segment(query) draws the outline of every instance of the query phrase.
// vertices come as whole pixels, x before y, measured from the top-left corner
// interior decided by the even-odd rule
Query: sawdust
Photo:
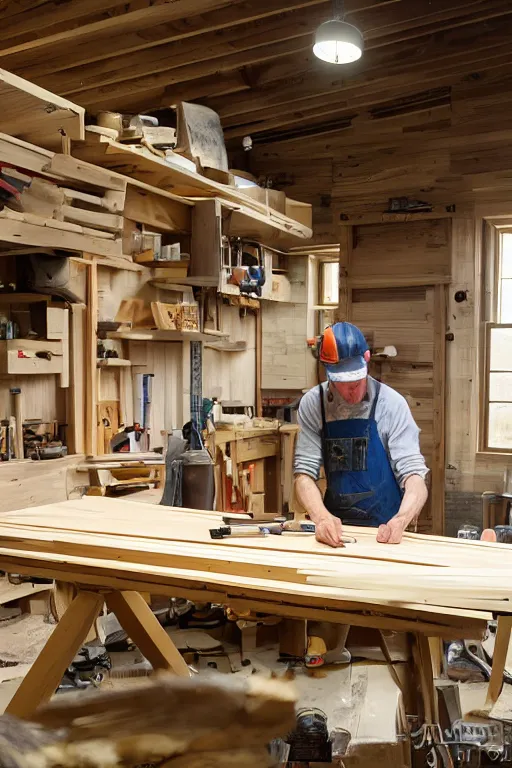
[[[29,664],[35,661],[39,653],[54,629],[54,625],[46,624],[43,616],[26,614],[20,617],[0,624],[0,659],[7,661],[14,661],[23,664]]]

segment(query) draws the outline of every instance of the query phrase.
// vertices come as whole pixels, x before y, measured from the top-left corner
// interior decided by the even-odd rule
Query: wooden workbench
[[[510,550],[501,545],[407,534],[401,546],[378,545],[372,529],[347,529],[358,541],[335,551],[302,534],[213,541],[208,530],[221,524],[221,515],[97,497],[93,497],[0,515],[0,568],[8,571],[48,577],[75,585],[79,591],[10,704],[9,713],[28,718],[40,704],[49,700],[105,603],[156,669],[171,669],[183,676],[190,671],[140,593],[174,596],[229,605],[236,613],[252,612],[413,633],[427,720],[436,716],[437,701],[433,682],[432,639],[481,638],[493,611],[500,615],[489,698],[495,702],[500,691],[512,619],[510,614],[511,576]]]

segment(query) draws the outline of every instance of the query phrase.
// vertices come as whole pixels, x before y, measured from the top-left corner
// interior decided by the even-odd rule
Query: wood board
[[[88,497],[81,500],[0,515],[0,534],[3,543],[0,560],[30,561],[32,568],[58,574],[63,569],[83,569],[85,582],[114,566],[124,570],[124,579],[141,578],[167,582],[185,581],[190,585],[201,584],[208,589],[234,591],[236,599],[261,599],[262,593],[279,616],[284,611],[277,603],[292,600],[296,609],[301,602],[311,608],[317,598],[322,597],[324,609],[328,603],[335,611],[343,606],[358,616],[358,622],[370,606],[393,617],[393,622],[422,621],[429,624],[429,616],[442,624],[441,634],[460,630],[461,620],[483,629],[492,609],[507,612],[511,594],[509,552],[506,546],[406,534],[403,544],[398,547],[377,545],[373,529],[350,529],[358,542],[343,549],[334,550],[315,541],[313,536],[293,535],[248,539],[236,538],[218,541],[210,539],[209,528],[219,527],[219,513],[197,512],[113,499]],[[492,550],[493,570],[489,568],[489,546]],[[293,612],[286,608],[284,615],[294,618]]]

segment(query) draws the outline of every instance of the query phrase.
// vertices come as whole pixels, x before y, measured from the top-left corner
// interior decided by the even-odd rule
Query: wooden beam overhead
[[[47,36],[35,36],[29,40],[17,43],[13,38],[13,27],[8,24],[2,27],[0,39],[6,39],[14,43],[1,51],[3,57],[41,47],[55,46],[69,40],[103,38],[106,44],[113,30],[119,32],[124,31],[128,32],[177,19],[185,18],[225,6],[236,4],[237,0],[173,0],[169,2],[165,0],[139,0],[136,4],[127,3],[119,7],[119,12],[99,21],[81,25],[71,24],[68,28]],[[27,16],[14,25],[15,32],[22,36],[27,24],[30,28],[33,23],[33,17]],[[48,14],[48,9],[43,6],[37,10],[37,14]],[[47,6],[54,5],[47,2]]]
[[[316,133],[350,131],[350,125],[385,121],[398,115],[437,111],[452,104],[449,88],[461,86],[467,78],[507,74],[511,65],[512,3],[508,0],[346,0],[347,18],[364,32],[366,51],[361,60],[345,67],[334,67],[316,59],[311,51],[314,29],[331,15],[331,0],[129,0],[125,4],[117,0],[8,0],[0,5],[0,62],[4,68],[84,107],[93,114],[100,110],[143,112],[168,107],[182,100],[203,102],[220,114],[229,141],[249,133],[263,141]]]
[[[443,33],[438,36],[429,35],[407,43],[399,42],[395,47],[374,50],[370,44],[363,59],[353,65],[349,65],[341,72],[315,59],[312,53],[305,57],[297,57],[276,63],[260,74],[257,85],[247,96],[237,99],[219,97],[208,99],[208,105],[219,113],[225,125],[230,125],[229,118],[254,112],[260,117],[262,109],[278,108],[289,109],[295,100],[307,108],[309,99],[319,100],[324,96],[332,96],[334,91],[367,83],[374,73],[380,79],[402,73],[404,77],[416,68],[420,70],[433,62],[438,65],[441,58],[450,62],[457,60],[474,61],[474,51],[493,50],[496,46],[509,44],[512,25],[510,21],[511,7],[504,19],[486,23],[484,35],[480,23]]]
[[[62,94],[83,93],[98,87],[104,88],[111,84],[140,79],[142,71],[145,76],[178,70],[197,63],[196,70],[208,76],[210,65],[220,58],[244,51],[253,51],[259,47],[303,37],[311,38],[313,28],[326,18],[326,7],[323,1],[318,6],[310,7],[243,24],[232,26],[173,42],[123,57],[119,57],[91,64],[85,69],[88,77],[84,78],[83,69],[79,67],[45,77],[46,87],[57,90]]]
[[[113,59],[120,60],[120,67],[124,56],[141,51],[143,56],[153,48],[212,32],[220,32],[229,28],[265,19],[292,10],[323,5],[328,9],[328,0],[278,0],[262,0],[256,4],[251,0],[243,0],[234,6],[230,5],[183,19],[177,19],[147,28],[140,28],[133,32],[116,34],[114,29],[107,46],[101,38],[89,44],[74,43],[62,44],[52,51],[37,50],[8,56],[8,66],[17,72],[23,72],[27,78],[32,79],[98,62]],[[73,67],[69,66],[71,56]],[[108,72],[109,65],[105,65]]]
[[[467,71],[467,66],[459,66],[447,70],[440,67],[430,73],[415,77],[414,72],[408,77],[409,83],[396,83],[393,89],[391,82],[382,81],[380,89],[377,84],[366,91],[356,92],[355,97],[341,101],[339,92],[322,104],[295,111],[288,110],[280,116],[251,123],[245,123],[225,130],[225,136],[227,140],[247,135],[270,130],[292,123],[296,125],[300,123],[318,122],[320,118],[332,118],[336,116],[349,115],[367,107],[414,94],[426,87],[431,83],[438,86],[451,85],[464,77]],[[482,63],[482,71],[487,71],[495,68],[509,70],[512,65],[512,53],[508,52],[497,57],[487,58],[474,64]]]

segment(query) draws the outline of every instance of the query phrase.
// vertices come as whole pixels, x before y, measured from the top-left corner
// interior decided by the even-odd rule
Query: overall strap
[[[375,380],[375,394],[370,413],[369,418],[371,420],[375,420],[375,414],[378,401],[381,388],[381,383]]]
[[[325,437],[326,431],[326,418],[325,405],[323,387],[321,383],[318,387],[320,402],[321,409],[322,427],[322,436]]]
[[[328,469],[328,456],[326,448],[326,439],[327,435],[326,422],[326,418],[324,396],[323,387],[321,383],[318,387],[320,401],[322,422],[321,437],[322,459],[325,472],[327,478],[329,474]]]

